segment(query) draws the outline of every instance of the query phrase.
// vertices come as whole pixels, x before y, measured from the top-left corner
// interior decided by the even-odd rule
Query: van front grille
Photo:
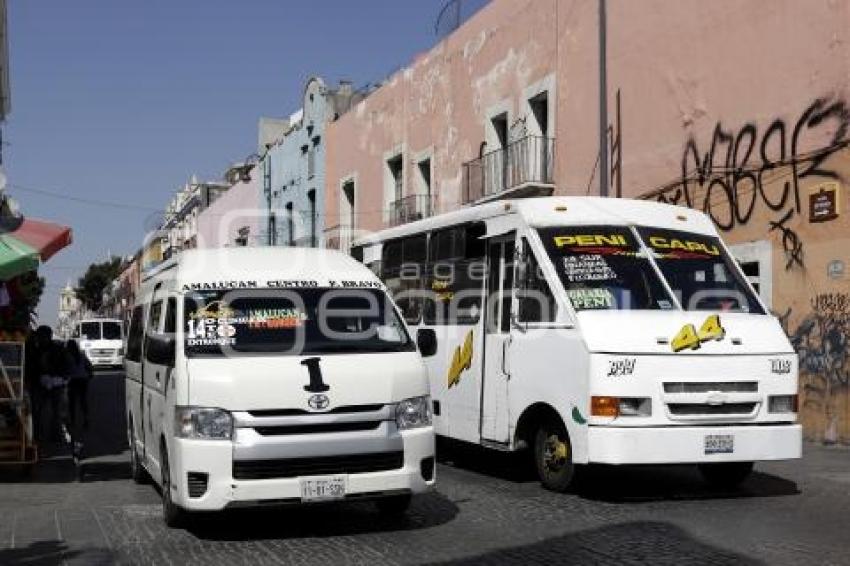
[[[679,416],[701,416],[738,415],[744,415],[752,413],[756,406],[756,402],[745,402],[743,403],[705,404],[673,403],[668,403],[667,406],[671,414]]]
[[[233,460],[233,478],[239,480],[253,480],[336,474],[351,474],[391,470],[403,467],[404,461],[404,451],[316,457],[260,460]]]
[[[664,382],[664,393],[704,393],[717,391],[730,393],[747,392],[758,392],[758,382],[752,381],[742,382]]]
[[[253,417],[277,417],[332,414],[373,412],[380,411],[385,406],[382,404],[368,404],[364,405],[340,406],[327,411],[319,412],[314,412],[299,408],[281,409],[268,409],[254,410],[246,411]]]
[[[268,426],[258,426],[253,428],[257,433],[264,436],[274,436],[303,434],[326,433],[349,432],[373,430],[378,428],[382,421],[361,421],[359,422],[327,423],[300,425]]]

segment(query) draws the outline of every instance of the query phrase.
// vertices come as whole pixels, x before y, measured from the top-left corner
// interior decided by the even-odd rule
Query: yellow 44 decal
[[[673,352],[677,352],[688,349],[694,350],[699,349],[702,343],[713,340],[718,341],[722,340],[725,336],[725,330],[721,323],[719,315],[711,315],[704,321],[698,331],[693,324],[688,324],[682,327],[679,332],[675,335],[671,341],[671,347]]]
[[[459,383],[462,371],[471,367],[473,355],[473,331],[469,330],[465,338],[462,346],[458,346],[455,350],[449,367],[447,377],[448,389]]]

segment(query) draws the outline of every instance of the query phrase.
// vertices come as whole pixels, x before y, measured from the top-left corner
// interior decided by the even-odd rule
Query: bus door
[[[515,235],[512,231],[509,235],[496,237],[488,241],[487,252],[487,260],[488,270],[486,295],[484,329],[484,357],[482,381],[481,424],[481,438],[485,440],[501,443],[509,443],[508,382],[510,378],[509,358],[511,317],[513,306],[515,248]]]

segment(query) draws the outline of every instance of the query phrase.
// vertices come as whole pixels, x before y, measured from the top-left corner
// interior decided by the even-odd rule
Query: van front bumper
[[[273,504],[299,503],[301,499],[301,480],[312,476],[246,480],[233,478],[233,445],[229,442],[182,439],[175,439],[172,470],[176,491],[173,495],[174,502],[187,510],[210,511],[220,510],[228,507]],[[424,427],[400,433],[403,439],[403,467],[384,471],[344,474],[335,473],[326,475],[343,475],[347,477],[346,498],[374,498],[403,493],[415,494],[428,491],[434,486],[436,476],[433,427]],[[206,489],[200,497],[189,497],[189,474],[206,474]],[[429,458],[434,467],[429,479],[423,478],[422,463]]]
[[[798,424],[765,424],[738,426],[693,426],[637,427],[590,426],[588,432],[588,462],[608,464],[664,464],[780,460],[801,458],[802,452],[802,427]],[[706,446],[708,436],[732,438],[732,452],[709,452]]]

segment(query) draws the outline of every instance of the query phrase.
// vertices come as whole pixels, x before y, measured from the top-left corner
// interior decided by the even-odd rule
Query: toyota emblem
[[[324,394],[313,394],[308,399],[308,404],[312,409],[317,410],[322,410],[326,409],[330,405],[330,401],[328,396]]]

